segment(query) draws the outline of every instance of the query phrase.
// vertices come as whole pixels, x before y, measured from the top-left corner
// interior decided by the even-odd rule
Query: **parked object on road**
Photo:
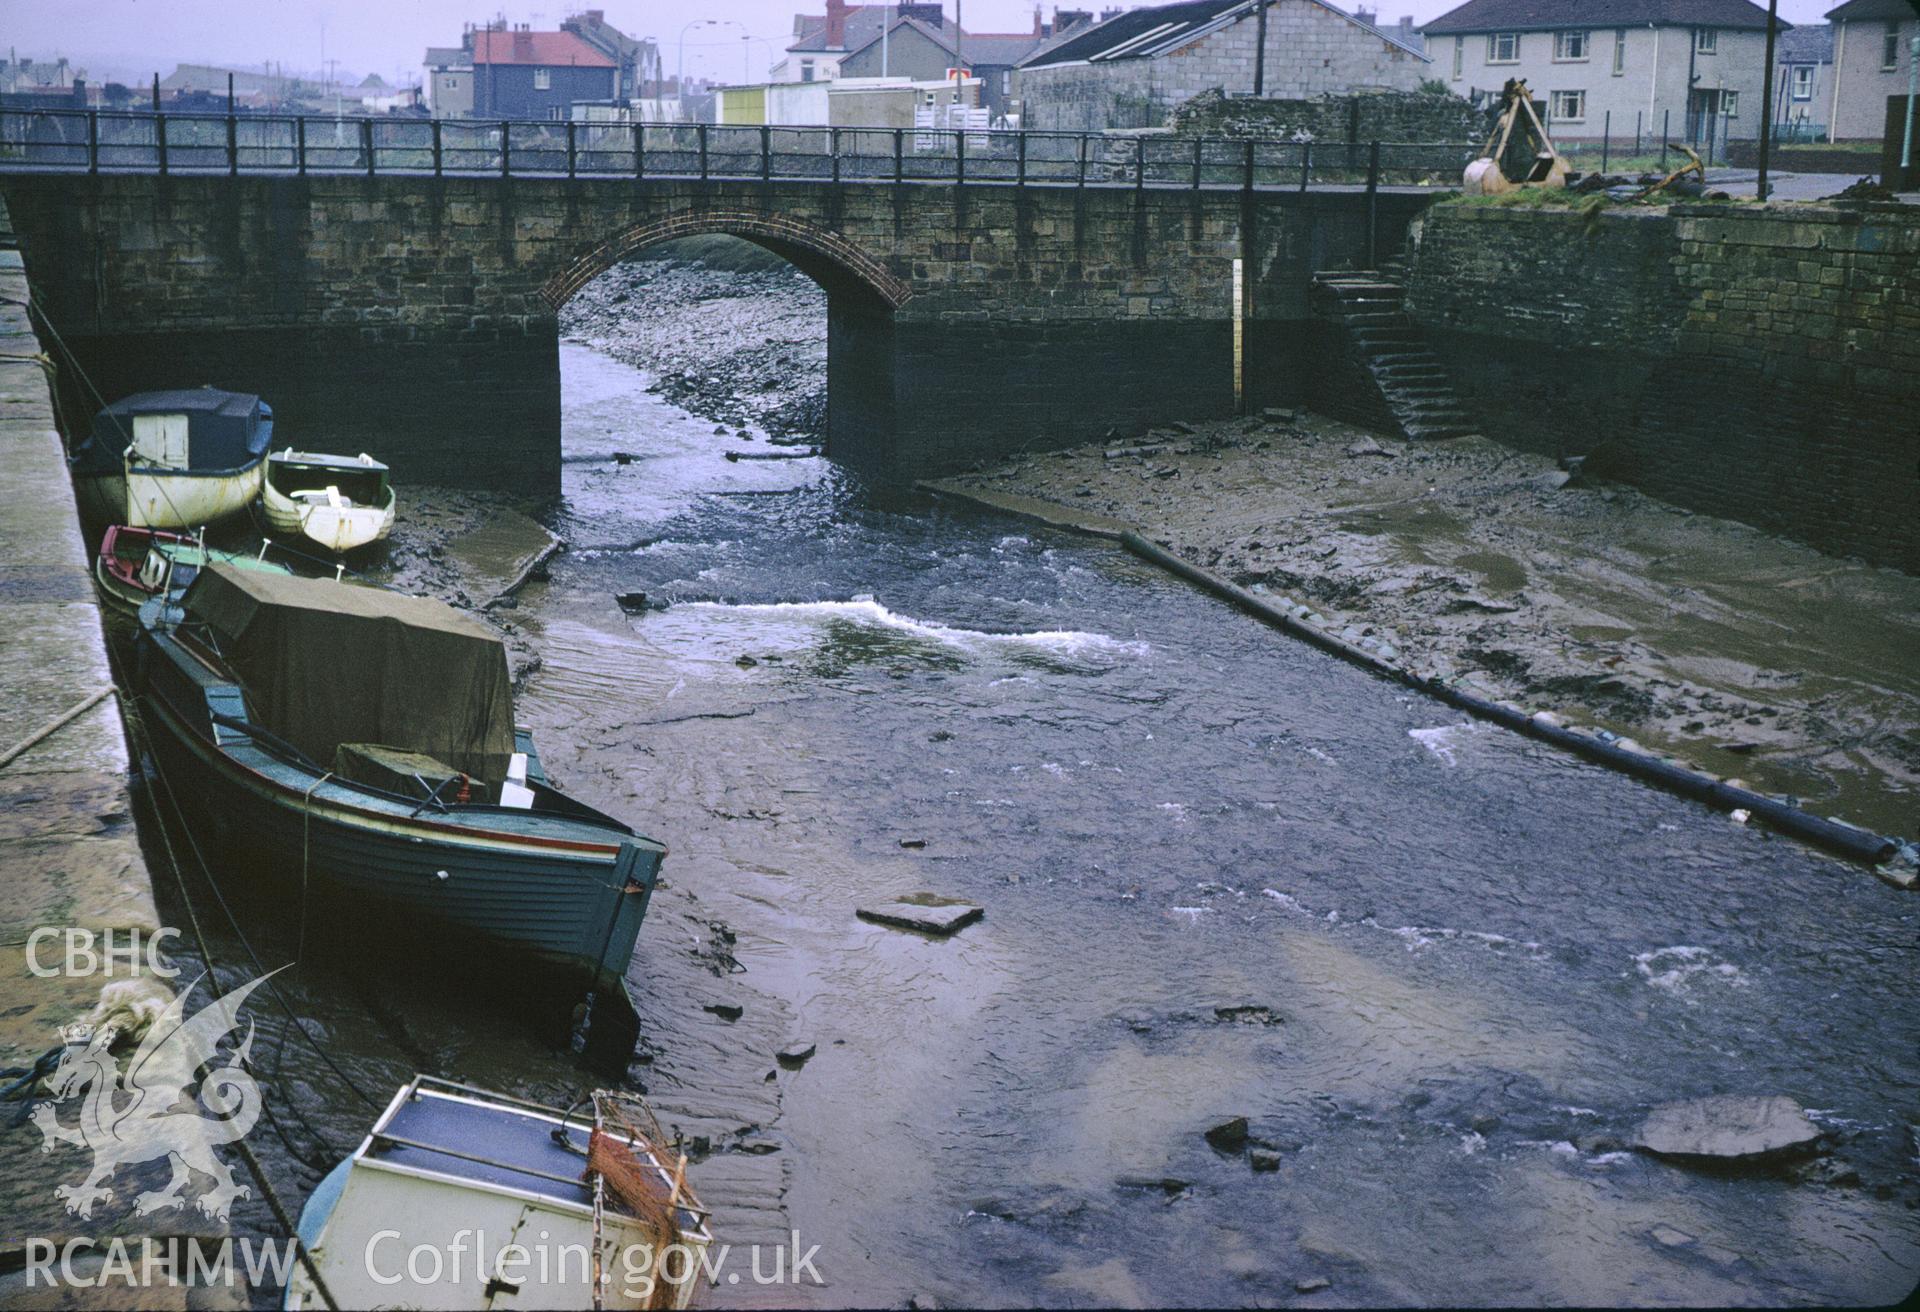
[[[303,1209],[297,1233],[325,1285],[325,1299],[304,1262],[293,1270],[282,1305],[286,1308],[412,1306],[458,1309],[511,1306],[631,1309],[689,1307],[711,1239],[706,1213],[685,1182],[685,1156],[672,1152],[651,1113],[637,1098],[603,1091],[593,1094],[590,1118],[435,1078],[419,1076],[399,1090],[357,1150],[324,1178]],[[411,1276],[407,1256],[423,1249],[466,1257],[437,1265],[430,1284]]]
[[[445,958],[464,978],[513,981],[515,992],[566,1015],[584,991],[594,994],[587,1040],[590,1060],[623,1070],[637,1038],[637,1014],[623,981],[666,849],[551,786],[527,731],[515,728],[505,647],[495,631],[433,599],[216,563],[204,567],[184,592],[148,603],[140,612],[136,691],[167,786],[188,812],[187,820],[233,870],[283,875],[304,932],[344,931],[352,950],[396,948],[396,963]]]
[[[256,554],[229,551],[206,546],[202,537],[154,529],[115,524],[105,531],[96,559],[95,574],[101,597],[114,609],[132,617],[149,600],[186,587],[205,564],[216,561],[244,569],[258,569],[282,574],[291,573],[285,567],[265,559],[266,545]]]
[[[244,510],[260,492],[264,457],[271,444],[272,409],[256,395],[205,388],[139,393],[119,400],[95,414],[90,435],[71,454],[70,461],[81,511],[95,522],[170,529],[194,529]]]
[[[352,456],[297,452],[290,447],[268,456],[261,494],[263,511],[271,527],[282,533],[300,533],[337,555],[387,537],[394,524],[396,504],[387,466],[364,453]]]
[[[1533,107],[1531,94],[1524,79],[1510,79],[1503,90],[1503,107],[1483,154],[1469,163],[1464,173],[1463,190],[1468,195],[1499,195],[1519,186],[1565,188],[1569,169]],[[1524,176],[1510,179],[1501,166],[1516,126],[1534,137],[1537,144],[1533,160]]]

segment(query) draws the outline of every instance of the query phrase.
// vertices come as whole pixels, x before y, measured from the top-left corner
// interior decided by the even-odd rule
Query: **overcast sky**
[[[89,70],[95,81],[111,76],[139,79],[183,60],[255,68],[274,60],[291,72],[318,71],[323,57],[338,62],[340,72],[416,80],[425,46],[457,44],[463,23],[504,13],[508,20],[550,29],[574,9],[603,8],[611,24],[633,35],[660,39],[670,72],[677,59],[683,25],[699,17],[731,20],[736,26],[696,28],[685,36],[687,72],[736,80],[745,66],[759,77],[785,42],[795,11],[822,12],[822,0],[522,0],[502,9],[502,0],[247,0],[0,0],[0,39],[23,55],[46,57],[64,54]],[[1031,29],[1032,0],[961,0],[969,31],[1022,31]],[[1378,0],[1385,22],[1407,13],[1424,22],[1454,7],[1458,0]],[[1790,22],[1815,22],[1839,0],[1780,0],[1780,17]],[[1067,7],[1101,8],[1099,0],[1079,0]]]

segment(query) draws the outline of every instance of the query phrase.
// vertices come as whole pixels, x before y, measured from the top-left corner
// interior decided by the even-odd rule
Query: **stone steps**
[[[1345,329],[1387,410],[1406,437],[1416,440],[1440,440],[1478,434],[1472,417],[1458,397],[1439,357],[1426,345],[1424,335],[1405,309],[1404,266],[1397,259],[1376,273],[1318,275],[1309,298],[1318,315]]]

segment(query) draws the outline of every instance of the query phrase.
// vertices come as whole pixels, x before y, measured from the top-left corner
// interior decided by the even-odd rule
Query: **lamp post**
[[[1909,79],[1900,169],[1901,175],[1896,184],[1896,189],[1903,189],[1908,185],[1913,168],[1913,151],[1916,117],[1916,101],[1920,101],[1920,32],[1917,32],[1909,47]]]
[[[688,103],[684,64],[685,39],[687,32],[696,27],[721,26],[724,20],[702,18],[689,21],[680,31],[678,43],[677,93],[679,104],[679,116],[683,122],[687,119]]]

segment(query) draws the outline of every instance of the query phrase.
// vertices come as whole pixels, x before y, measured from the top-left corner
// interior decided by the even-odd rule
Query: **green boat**
[[[265,545],[257,555],[208,547],[201,538],[170,531],[116,524],[105,531],[96,560],[95,579],[102,597],[112,609],[131,617],[147,602],[187,586],[202,567],[213,561],[237,567],[289,575],[288,568],[264,559]]]

